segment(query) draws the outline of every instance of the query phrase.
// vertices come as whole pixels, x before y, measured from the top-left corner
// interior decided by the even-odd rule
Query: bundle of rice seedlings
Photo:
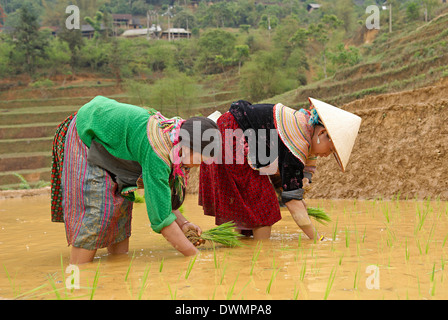
[[[318,222],[324,225],[327,225],[328,222],[331,222],[331,218],[329,216],[325,211],[320,208],[318,208],[308,207],[307,210],[309,216],[313,218]]]
[[[232,222],[227,222],[209,230],[204,232],[199,236],[195,230],[190,230],[185,234],[187,238],[190,242],[194,244],[201,240],[209,241],[222,244],[225,246],[234,247],[238,247],[243,246],[239,239],[242,235],[235,231],[235,224]]]

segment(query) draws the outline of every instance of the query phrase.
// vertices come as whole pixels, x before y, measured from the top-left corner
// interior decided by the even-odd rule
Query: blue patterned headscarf
[[[314,108],[310,110],[302,109],[299,111],[309,116],[308,124],[312,126],[321,125],[323,125],[322,121],[321,121],[317,112]]]
[[[316,110],[316,109],[313,108],[310,112],[309,124],[315,126],[321,124],[321,122],[318,114]]]

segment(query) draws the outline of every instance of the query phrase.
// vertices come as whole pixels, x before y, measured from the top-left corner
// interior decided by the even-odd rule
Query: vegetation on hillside
[[[201,83],[209,81],[211,75],[221,75],[228,80],[238,81],[241,97],[253,101],[259,101],[310,83],[333,77],[339,70],[368,62],[375,50],[362,42],[353,41],[358,35],[365,32],[366,6],[380,3],[373,0],[319,0],[323,7],[308,13],[306,5],[315,1],[294,0],[257,2],[251,0],[235,1],[171,1],[121,0],[70,1],[66,0],[0,0],[7,14],[4,32],[0,33],[0,78],[27,74],[33,86],[51,86],[53,77],[57,75],[69,76],[87,72],[117,79],[117,84],[125,82],[126,87],[135,90],[140,85],[151,87],[144,96],[139,95],[140,102],[173,106],[182,105],[188,108],[197,101]],[[165,30],[168,26],[165,14],[169,8],[172,15],[170,27],[189,28],[194,36],[190,39],[171,41],[139,39],[126,39],[114,36],[111,17],[112,13],[130,13],[144,17],[147,11],[158,14],[159,22]],[[393,13],[394,31],[411,24],[417,26],[434,17],[440,5],[437,0],[390,0],[394,8]],[[91,24],[96,31],[93,39],[82,38],[80,30],[68,30],[64,27],[66,17],[65,8],[71,1],[78,5],[83,19],[82,24]],[[382,13],[380,37],[387,38],[387,26],[389,14]],[[42,27],[61,26],[60,31],[56,37],[52,36],[51,29]],[[102,31],[100,25],[106,26]]]

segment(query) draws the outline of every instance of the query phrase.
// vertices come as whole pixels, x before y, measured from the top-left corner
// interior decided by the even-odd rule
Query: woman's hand
[[[308,193],[311,189],[311,186],[310,182],[308,178],[303,178],[302,183],[303,183],[303,187],[302,187],[304,190],[305,191],[304,194]]]
[[[184,235],[190,230],[195,231],[193,232],[197,233],[199,237],[202,233],[202,231],[200,227],[186,220],[186,219],[179,210],[174,210],[173,212],[176,216],[177,217],[176,221],[179,227],[184,234]],[[205,240],[201,239],[195,243],[194,242],[194,246],[200,246],[200,245],[205,243]]]
[[[311,221],[307,212],[307,207],[305,201],[301,200],[292,200],[288,202],[287,201],[286,205],[290,212],[293,218],[296,223],[305,233],[310,239],[316,238],[320,240],[321,238]]]
[[[199,237],[202,233],[202,231],[200,227],[195,224],[188,221],[185,221],[181,227],[182,232],[185,234],[187,234],[187,232],[191,230],[197,233]],[[194,245],[197,247],[205,243],[205,240],[201,239],[199,239]]]

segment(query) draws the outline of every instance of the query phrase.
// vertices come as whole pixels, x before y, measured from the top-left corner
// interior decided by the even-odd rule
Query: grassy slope
[[[293,107],[302,107],[308,105],[307,98],[312,97],[339,105],[373,94],[377,94],[393,92],[421,87],[433,83],[442,77],[448,75],[448,51],[446,50],[448,41],[448,31],[445,27],[448,23],[448,12],[426,24],[416,23],[407,26],[402,30],[389,34],[383,30],[372,44],[363,46],[364,63],[338,71],[333,77],[313,83],[268,99],[262,102],[280,103]]]
[[[448,54],[446,50],[448,39],[448,32],[446,28],[448,21],[448,14],[444,14],[427,24],[421,23],[410,25],[389,35],[386,31],[382,31],[372,44],[363,46],[364,63],[340,70],[332,77],[265,100],[264,102],[281,103],[293,107],[308,106],[307,97],[314,97],[337,105],[341,105],[366,96],[422,87],[448,75]],[[0,93],[0,187],[5,188],[17,187],[21,182],[13,173],[19,173],[32,183],[49,179],[51,156],[51,139],[57,124],[70,114],[96,95],[106,95],[123,102],[131,102],[131,97],[120,87],[116,87],[113,81],[105,79],[102,83],[85,81],[72,85],[47,89],[33,89],[11,90]],[[206,115],[217,109],[225,111],[231,102],[239,98],[238,78],[220,76],[201,84],[201,96],[198,103],[191,109],[191,113]]]

